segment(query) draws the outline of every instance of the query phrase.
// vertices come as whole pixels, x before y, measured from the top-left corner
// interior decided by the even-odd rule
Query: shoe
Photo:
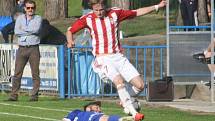
[[[29,101],[32,102],[38,101],[38,98],[30,98]]]
[[[134,120],[137,121],[143,121],[144,117],[144,114],[139,113],[138,112],[135,116]]]
[[[18,99],[14,97],[10,97],[5,101],[17,101]]]
[[[141,111],[141,106],[140,102],[136,99],[135,98],[131,98],[132,104],[136,111],[139,112]],[[124,108],[121,102],[120,102],[117,104],[121,107],[123,107],[123,109],[124,113],[130,116],[132,115],[129,110],[129,108],[128,110],[125,106]]]

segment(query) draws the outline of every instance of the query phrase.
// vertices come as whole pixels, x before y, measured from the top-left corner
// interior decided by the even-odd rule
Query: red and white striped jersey
[[[105,17],[101,18],[99,18],[92,12],[88,14],[83,16],[79,19],[71,26],[69,30],[73,33],[75,33],[80,30],[84,28],[88,28],[90,31],[90,32],[92,39],[93,53],[94,55],[99,54],[105,54],[116,53],[121,51],[121,46],[119,41],[118,32],[118,27],[120,22],[126,19],[135,17],[136,15],[136,11],[134,10],[124,10],[116,8],[112,8],[108,10],[107,9],[107,13]]]

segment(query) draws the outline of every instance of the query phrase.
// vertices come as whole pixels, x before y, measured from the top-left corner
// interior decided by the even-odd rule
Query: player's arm
[[[140,8],[136,10],[137,12],[137,16],[141,16],[149,13],[155,10],[158,11],[158,9],[163,7],[166,6],[166,0],[162,0],[159,4],[147,7]]]
[[[67,47],[70,48],[74,47],[75,45],[75,41],[74,40],[73,33],[69,30],[71,29],[68,29],[66,34],[67,40]]]
[[[74,35],[75,33],[86,27],[87,27],[85,18],[83,17],[80,18],[74,22],[72,26],[68,28],[66,33],[67,41],[67,47],[70,48],[74,47],[75,46]]]

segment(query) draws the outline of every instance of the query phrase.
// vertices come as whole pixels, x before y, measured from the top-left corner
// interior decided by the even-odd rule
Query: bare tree
[[[178,6],[178,11],[176,17],[177,17],[176,20],[176,25],[178,26],[182,26],[183,24],[181,13],[180,6]]]
[[[44,12],[46,13],[44,14],[47,19],[49,20],[53,20],[55,19],[68,17],[68,0],[44,0],[45,10]]]
[[[15,7],[15,0],[0,0],[0,15],[5,15],[9,16],[12,15]]]
[[[130,6],[129,0],[112,0],[111,5],[113,7],[118,7],[124,9],[129,9],[129,4]]]
[[[200,24],[203,23],[208,23],[209,21],[208,15],[207,12],[207,4],[206,0],[198,0],[198,11],[197,9],[198,13],[198,20]]]

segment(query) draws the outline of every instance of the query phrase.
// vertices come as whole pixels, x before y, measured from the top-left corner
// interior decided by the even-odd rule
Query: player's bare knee
[[[133,86],[136,88],[136,91],[140,92],[144,90],[144,86],[145,85],[141,84],[137,86]]]
[[[135,86],[136,88],[142,91],[144,88],[144,83],[140,83],[139,85]]]
[[[138,90],[141,91],[144,89],[144,83],[143,79],[139,76],[135,77],[129,82]]]

